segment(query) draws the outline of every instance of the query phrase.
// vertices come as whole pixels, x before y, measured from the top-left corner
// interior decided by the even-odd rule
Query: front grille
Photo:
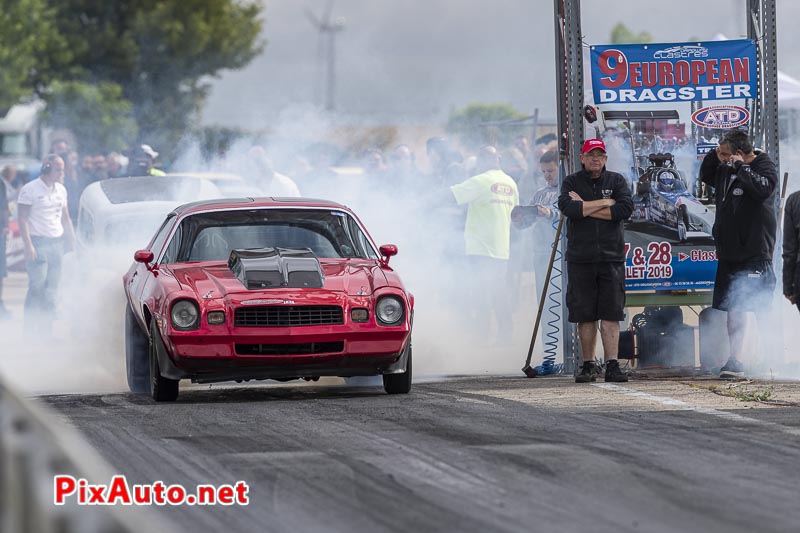
[[[235,309],[234,325],[244,327],[280,327],[326,325],[343,324],[343,311],[341,306],[261,306],[257,307],[243,307]]]
[[[317,354],[342,352],[344,349],[344,341],[338,341],[336,342],[302,343],[303,344],[235,344],[235,350],[238,355],[294,355]]]

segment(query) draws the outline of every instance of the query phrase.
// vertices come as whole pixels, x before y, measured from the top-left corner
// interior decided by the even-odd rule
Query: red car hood
[[[248,290],[233,274],[226,263],[210,262],[170,265],[169,269],[177,280],[183,287],[194,291],[198,298],[220,298],[234,296],[244,299],[252,298],[260,294],[275,295],[276,291],[281,291],[281,296],[312,291],[329,291],[352,295],[371,295],[375,289],[387,285],[387,280],[379,265],[374,261],[348,259],[350,260],[321,260],[320,264],[324,272],[324,289],[296,289],[298,288]]]

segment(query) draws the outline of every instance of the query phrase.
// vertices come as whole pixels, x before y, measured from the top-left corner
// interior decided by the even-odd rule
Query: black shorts
[[[625,290],[625,268],[622,262],[580,263],[569,262],[567,266],[568,278],[566,299],[569,315],[569,321],[574,323],[593,322],[598,320],[619,321],[624,320]]]
[[[768,309],[772,301],[776,284],[776,278],[771,261],[761,261],[742,263],[737,263],[719,260],[715,280],[712,307],[719,310],[726,311],[754,312]]]

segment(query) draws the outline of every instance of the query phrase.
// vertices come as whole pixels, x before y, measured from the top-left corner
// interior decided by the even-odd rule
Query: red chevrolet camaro
[[[387,394],[410,392],[412,373],[411,331],[414,300],[388,262],[398,249],[392,245],[376,246],[354,213],[340,204],[312,199],[251,198],[206,201],[183,205],[169,214],[146,249],[135,252],[135,262],[123,278],[126,297],[126,360],[128,384],[132,392],[149,392],[156,401],[176,400],[181,378],[200,383],[257,379],[316,379],[322,376],[357,376],[382,375]]]

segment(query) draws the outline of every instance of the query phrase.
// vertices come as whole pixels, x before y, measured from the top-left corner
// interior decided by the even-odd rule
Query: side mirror
[[[389,259],[393,256],[397,255],[398,249],[396,245],[388,244],[380,246],[379,250],[381,255],[383,258],[383,263],[388,266],[389,263]]]
[[[152,262],[154,258],[153,252],[149,250],[137,250],[134,255],[134,261],[141,263],[148,264]]]

